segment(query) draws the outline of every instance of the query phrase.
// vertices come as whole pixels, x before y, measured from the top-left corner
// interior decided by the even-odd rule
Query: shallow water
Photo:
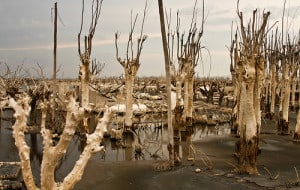
[[[125,135],[122,140],[116,141],[117,140],[112,140],[108,137],[104,138],[102,144],[105,148],[105,154],[101,153],[96,154],[93,159],[98,159],[104,162],[107,161],[120,161],[143,160],[164,160],[168,159],[167,143],[167,130],[164,128],[156,128],[156,125],[149,125],[145,126],[139,126],[133,135]],[[13,140],[11,127],[14,121],[12,116],[13,112],[12,110],[5,110],[1,118],[0,149],[2,150],[0,154],[0,161],[19,161],[18,152]],[[189,149],[189,144],[187,139],[194,141],[221,135],[230,135],[230,126],[225,124],[221,126],[195,126],[192,131],[192,133],[181,132],[180,146],[179,147],[180,156],[187,156]],[[66,174],[70,172],[84,147],[86,141],[82,137],[75,135],[72,140],[65,156],[59,165],[56,174],[57,180],[63,179]],[[40,134],[26,134],[26,143],[31,147],[31,152],[30,157],[33,172],[38,184],[39,182],[40,165],[42,160],[42,139]],[[137,144],[143,145],[142,146],[141,152],[136,152],[135,148]]]

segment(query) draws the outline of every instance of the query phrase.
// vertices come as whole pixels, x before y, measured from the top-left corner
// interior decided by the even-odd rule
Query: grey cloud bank
[[[2,0],[0,6],[0,62],[5,62],[13,68],[22,64],[32,75],[36,74],[34,69],[37,63],[44,67],[44,72],[47,77],[51,77],[52,73],[52,65],[53,27],[51,17],[51,9],[54,5],[55,1],[51,0],[39,1],[41,0],[28,0],[24,1],[12,0]],[[236,0],[228,0],[225,4],[215,0],[205,2],[205,14],[206,18],[204,28],[204,35],[202,39],[202,45],[206,47],[210,53],[203,51],[203,63],[200,63],[196,70],[198,76],[230,76],[229,65],[230,61],[228,51],[226,47],[230,45],[230,36],[231,22],[237,23],[236,14]],[[130,29],[130,11],[132,10],[134,14],[138,13],[141,20],[145,1],[137,0],[104,0],[102,10],[95,37],[93,52],[92,56],[101,62],[106,63],[102,76],[117,76],[122,74],[122,68],[116,60],[115,56],[114,33],[120,32],[123,43],[125,43]],[[77,33],[79,32],[82,0],[60,0],[58,4],[59,15],[62,21],[59,23],[58,34],[58,63],[61,67],[57,77],[77,78],[79,66],[79,59],[77,51]],[[163,57],[162,52],[157,4],[157,0],[149,0],[148,14],[146,20],[144,32],[150,36],[145,43],[141,58],[141,65],[138,75],[143,76],[164,75]],[[281,20],[283,4],[284,0],[254,0],[252,1],[240,0],[240,10],[245,12],[246,20],[250,18],[253,9],[258,8],[262,11],[271,11],[271,24],[277,20]],[[195,0],[165,0],[164,4],[167,10],[171,9],[173,13],[173,22],[175,22],[176,10],[180,11],[182,23],[181,29],[187,31],[190,21]],[[299,8],[300,2],[297,0],[287,0],[287,10],[289,21],[289,32],[297,34],[299,29],[299,16],[300,12]],[[85,26],[83,32],[87,32],[90,16],[89,12],[91,7],[87,4],[92,1],[86,0],[85,19]],[[139,21],[136,30],[137,34],[140,29],[140,21]],[[201,1],[198,0],[198,6],[200,12],[201,10]],[[198,12],[198,20],[201,21],[201,14]],[[125,48],[121,44],[120,48]],[[124,53],[124,49],[120,53]]]

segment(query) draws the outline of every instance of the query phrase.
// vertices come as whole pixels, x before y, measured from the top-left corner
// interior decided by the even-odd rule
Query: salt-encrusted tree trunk
[[[126,55],[126,59],[121,59],[121,57],[119,57],[118,50],[118,41],[119,35],[117,32],[115,35],[116,57],[116,58],[123,68],[124,69],[125,77],[126,99],[125,128],[129,130],[132,126],[133,108],[133,96],[134,79],[136,78],[137,72],[140,66],[140,58],[143,47],[143,44],[147,38],[147,36],[143,34],[144,21],[145,21],[147,5],[147,1],[146,0],[144,11],[142,23],[141,30],[140,34],[137,40],[137,50],[135,55],[134,56],[133,43],[133,34],[138,15],[136,15],[134,21],[131,20],[131,28],[127,44]]]
[[[90,60],[92,50],[92,44],[94,35],[101,11],[103,0],[93,0],[92,3],[92,16],[88,35],[84,35],[84,50],[82,53],[81,48],[81,35],[83,26],[84,8],[84,0],[82,0],[82,6],[81,23],[80,30],[78,34],[78,51],[79,57],[81,62],[79,72],[79,78],[81,82],[81,106],[86,107],[89,105],[89,95],[90,73],[90,68],[89,70],[91,58]],[[89,132],[88,123],[88,118],[83,119],[83,124],[85,132]]]
[[[260,134],[261,126],[261,106],[262,90],[264,87],[263,85],[264,81],[265,63],[266,65],[265,59],[263,55],[261,55],[254,61],[256,62],[255,69],[255,76],[254,97],[254,101],[253,101],[255,113],[255,117],[257,127],[257,131],[258,135]],[[262,38],[261,40],[263,40]]]
[[[283,46],[281,54],[281,63],[282,71],[281,90],[281,94],[280,98],[281,100],[280,102],[281,104],[279,112],[278,129],[278,133],[281,134],[289,134],[289,117],[288,119],[290,100],[290,89],[291,91],[290,82],[290,65],[291,65],[290,48]]]
[[[184,66],[184,70],[186,77],[185,75],[184,82],[184,111],[183,115],[184,121],[186,126],[192,126],[193,108],[193,99],[194,93],[193,89],[194,83],[194,75],[195,71],[194,70],[195,66],[192,59],[188,59],[185,63]]]
[[[239,53],[239,45],[237,36],[237,32],[235,35],[234,41],[233,39],[232,42],[230,50],[230,56],[231,60],[230,69],[234,90],[233,96],[234,100],[234,105],[232,110],[231,119],[231,131],[240,134],[240,130],[241,122],[239,115],[239,106],[241,91],[241,85],[243,68],[242,63],[240,60]]]
[[[298,111],[297,115],[297,119],[296,121],[295,132],[293,138],[294,141],[299,142],[300,140],[300,98],[298,94],[298,105],[297,110],[298,108],[297,113]],[[298,87],[298,93],[299,95],[300,86],[300,82],[299,77],[297,81]],[[298,58],[299,60],[299,57]]]
[[[84,50],[82,53],[81,48],[81,35],[83,26],[84,8],[84,0],[81,2],[83,3],[81,19],[81,25],[80,30],[78,34],[78,53],[81,61],[79,73],[79,78],[81,82],[81,105],[84,106],[88,106],[89,102],[89,92],[90,72],[89,68],[90,64],[90,58],[92,50],[92,42],[95,32],[98,21],[101,11],[103,0],[93,0],[92,5],[92,15],[91,22],[88,35],[84,35]]]
[[[174,164],[178,166],[181,162],[180,157],[180,128],[183,124],[183,116],[182,118],[183,113],[182,90],[182,86],[183,82],[185,79],[185,73],[183,72],[183,68],[184,60],[179,58],[178,59],[178,65],[176,70],[176,68],[174,58],[174,49],[175,37],[175,33],[172,32],[170,28],[171,22],[171,9],[170,12],[169,17],[167,13],[166,12],[167,30],[168,28],[167,39],[167,46],[170,65],[170,70],[172,71],[173,77],[174,82],[176,86],[176,99],[174,102],[174,106],[172,102],[172,111],[174,115],[172,115],[172,121],[173,123],[174,120],[174,124],[172,123],[173,131],[174,153]],[[179,22],[179,13],[177,10],[177,35],[179,35],[179,31],[178,31],[180,23]],[[177,43],[179,43],[179,39],[177,36]],[[175,92],[171,92],[171,94],[173,93]]]
[[[187,38],[188,39],[184,40],[184,34],[180,35],[179,26],[177,30],[178,45],[177,50],[177,54],[178,60],[182,60],[183,64],[183,70],[185,78],[184,79],[184,104],[183,121],[185,126],[192,126],[192,121],[194,89],[194,82],[195,68],[197,65],[200,56],[201,46],[201,38],[203,34],[204,20],[204,0],[202,3],[202,8],[203,6],[202,12],[201,27],[197,29],[197,12],[196,8],[197,2],[196,0],[194,7],[192,19]]]
[[[276,77],[278,73],[277,68],[277,67],[276,63],[271,63],[271,95],[270,108],[269,113],[270,111],[270,119],[272,119],[273,120],[275,113],[276,94],[277,85],[278,81],[277,80],[278,77]]]
[[[295,129],[295,131],[293,139],[294,141],[298,141],[299,143],[300,139],[300,109],[298,109],[297,119]]]
[[[239,60],[241,61],[243,72],[238,74],[242,75],[240,86],[241,89],[239,102],[237,102],[239,108],[237,113],[239,118],[240,138],[236,145],[236,154],[240,172],[253,174],[257,172],[256,164],[258,151],[259,137],[259,132],[261,124],[260,115],[260,98],[262,85],[260,80],[263,78],[265,60],[262,54],[263,50],[263,43],[265,34],[265,30],[270,12],[263,13],[261,25],[256,17],[257,10],[253,10],[252,25],[250,22],[246,29],[243,22],[243,14],[237,10],[240,21],[241,44],[242,45],[239,50]]]
[[[269,41],[268,46],[271,51],[269,51],[268,55],[269,67],[270,91],[270,101],[268,106],[269,110],[268,111],[269,117],[272,121],[274,119],[275,111],[276,91],[278,84],[278,75],[279,73],[277,67],[278,69],[279,57],[278,42],[277,33],[277,29],[274,37],[273,34],[271,38]]]
[[[27,189],[31,190],[32,189],[38,189],[38,188],[35,183],[30,163],[30,148],[27,144],[25,140],[25,134],[27,119],[29,115],[30,109],[29,103],[30,99],[29,97],[24,97],[26,98],[21,99],[17,102],[12,98],[9,99],[9,105],[13,107],[15,111],[14,116],[16,119],[15,123],[12,127],[13,131],[13,136],[15,140],[15,144],[18,150],[20,158],[22,171],[23,179],[26,185]]]
[[[59,140],[57,144],[53,146],[52,138],[52,134],[51,130],[46,128],[46,113],[49,108],[50,104],[47,99],[41,101],[39,105],[42,113],[41,126],[41,134],[43,138],[43,158],[41,166],[41,175],[40,173],[41,180],[40,189],[72,189],[76,183],[80,180],[87,162],[93,154],[104,149],[104,147],[99,146],[104,134],[107,130],[107,124],[110,118],[110,113],[108,110],[99,122],[94,133],[87,135],[87,143],[83,151],[71,172],[68,174],[62,182],[56,182],[54,176],[55,170],[58,164],[66,153],[67,149],[79,123],[84,119],[86,114],[89,114],[91,110],[87,108],[79,107],[75,100],[73,93],[68,93],[66,99],[66,123],[62,134],[59,136]],[[17,102],[11,97],[8,104],[14,108],[16,121],[13,127],[13,135],[19,152],[21,163],[22,173],[27,189],[39,189],[35,183],[30,164],[30,149],[25,140],[25,132],[27,119],[30,109],[28,95],[23,98],[20,98]]]
[[[299,79],[298,73],[299,69],[299,57],[296,57],[295,55],[294,62],[291,66],[291,110],[294,111],[295,111],[296,107],[296,95],[297,83]],[[297,53],[296,51],[295,53]]]
[[[174,126],[174,138],[176,141],[179,136],[179,129],[180,125],[187,126],[192,126],[192,121],[194,90],[194,76],[195,72],[194,70],[197,64],[199,57],[201,48],[200,44],[200,40],[202,36],[203,32],[204,18],[204,9],[203,11],[201,27],[199,30],[197,27],[196,17],[197,15],[197,9],[196,11],[197,0],[194,5],[193,16],[191,22],[187,39],[184,39],[184,35],[179,33],[180,23],[179,14],[177,11],[177,24],[176,28],[177,42],[177,55],[178,67],[177,72],[174,65],[173,57],[174,39],[175,33],[171,34],[170,30],[171,16],[171,12],[170,14],[169,21],[167,17],[168,31],[168,39],[165,33],[165,28],[164,19],[163,10],[160,10],[161,27],[162,33],[165,56],[165,64],[169,63],[170,65],[166,65],[167,82],[168,84],[168,77],[170,66],[171,64],[174,74],[174,78],[176,81],[176,104],[174,109],[175,113],[175,120],[176,124]],[[183,103],[184,110],[182,111],[181,99],[182,93],[182,82],[184,85],[184,99]],[[178,158],[178,151],[177,147],[174,152],[176,157]],[[159,6],[162,6],[161,2],[159,0]],[[203,10],[204,8],[204,0],[203,2]],[[170,41],[170,36],[172,37]],[[168,60],[166,57],[167,54]]]

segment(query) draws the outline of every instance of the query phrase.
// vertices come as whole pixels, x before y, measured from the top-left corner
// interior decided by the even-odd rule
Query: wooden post
[[[55,85],[56,83],[56,75],[57,67],[56,69],[57,59],[57,2],[55,2],[54,7],[55,5],[54,10],[54,41],[53,56],[53,81]]]
[[[169,156],[170,166],[174,166],[174,156],[173,152],[174,146],[174,141],[173,136],[174,138],[172,123],[172,119],[171,100],[171,80],[170,67],[170,63],[168,51],[166,33],[165,28],[164,13],[163,6],[163,2],[162,0],[158,0],[159,9],[160,21],[161,31],[163,47],[164,52],[165,66],[166,77],[167,95],[168,115],[168,134],[169,146],[168,144]]]

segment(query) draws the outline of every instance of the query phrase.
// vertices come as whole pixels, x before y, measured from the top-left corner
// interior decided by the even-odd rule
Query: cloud
[[[10,64],[19,64],[25,57],[28,62],[39,62],[48,68],[52,61],[53,37],[53,24],[51,20],[51,10],[55,0],[48,0],[44,1],[36,0],[17,1],[11,0],[1,0],[0,9],[0,33],[2,37],[0,39],[0,59],[5,61]],[[140,25],[140,20],[142,16],[145,1],[137,0],[128,0],[124,1],[116,0],[103,1],[102,11],[93,42],[93,56],[102,61],[114,64],[107,64],[106,75],[113,74],[116,68],[118,72],[122,72],[122,69],[115,59],[115,44],[114,33],[119,31],[121,34],[119,41],[120,53],[124,53],[128,39],[128,33],[130,29],[130,12],[139,13],[139,20],[136,30],[136,35],[139,35]],[[207,47],[210,51],[212,56],[212,73],[228,73],[227,69],[229,61],[229,57],[226,53],[226,45],[230,44],[230,33],[232,20],[236,25],[238,21],[236,13],[236,0],[229,0],[224,3],[205,0],[205,17],[204,34],[202,39],[202,45]],[[59,61],[63,64],[62,68],[65,76],[77,76],[78,72],[78,68],[72,66],[79,63],[77,48],[77,33],[79,32],[81,17],[81,1],[68,0],[58,1],[58,11],[64,25],[59,22],[58,29],[58,47]],[[142,65],[139,72],[142,75],[160,74],[164,73],[158,9],[157,2],[153,0],[150,0],[147,18],[145,22],[144,33],[149,36],[144,45],[141,59]],[[270,26],[277,20],[281,21],[283,4],[283,1],[267,0],[240,0],[240,11],[243,11],[245,16],[245,23],[251,19],[253,9],[258,8],[262,11],[271,11],[270,22]],[[175,19],[177,10],[180,10],[181,24],[181,31],[187,31],[190,25],[195,0],[164,0],[164,7],[173,11],[172,24],[176,24]],[[300,4],[299,0],[287,0],[286,8],[286,15],[288,19],[288,24],[285,24],[291,33],[297,33],[300,26]],[[86,1],[85,17],[83,34],[87,33],[90,22],[90,1]],[[200,25],[202,14],[202,1],[198,0],[198,22]]]

